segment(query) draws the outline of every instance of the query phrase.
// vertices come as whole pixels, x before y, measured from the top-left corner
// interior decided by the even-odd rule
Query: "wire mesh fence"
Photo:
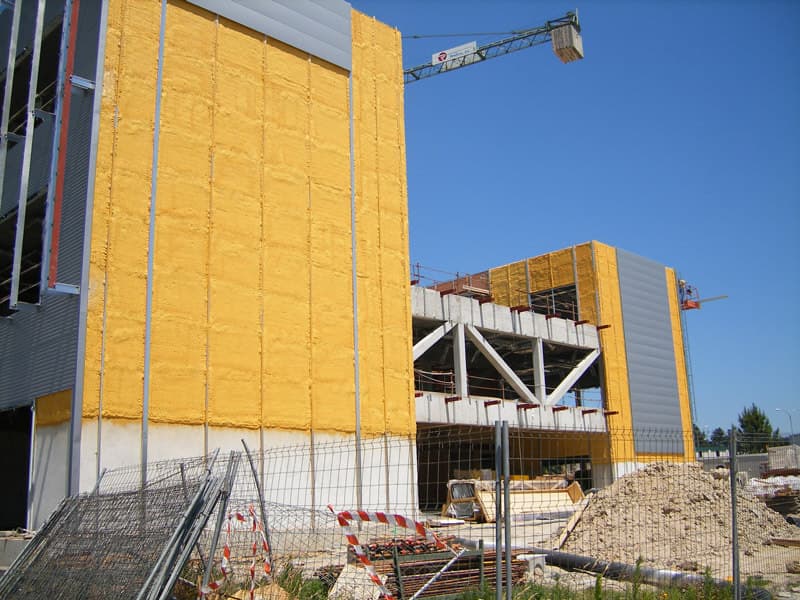
[[[385,435],[363,440],[310,437],[305,444],[266,446],[262,451],[193,458],[107,472],[93,494],[66,500],[0,585],[0,597],[109,598],[162,597],[348,599],[389,597],[407,600],[477,592],[488,598],[509,581],[514,591],[538,589],[544,598],[560,589],[576,596],[630,591],[631,586],[664,594],[704,585],[732,598],[732,584],[739,579],[749,592],[790,590],[800,582],[794,566],[800,558],[798,527],[790,522],[797,512],[797,450],[776,440],[739,437],[727,457],[710,466],[694,459],[691,433],[676,431],[626,432],[508,429],[506,444],[499,443],[495,427],[419,426],[415,437]]]

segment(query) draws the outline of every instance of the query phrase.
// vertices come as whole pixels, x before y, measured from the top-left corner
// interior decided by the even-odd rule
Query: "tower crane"
[[[475,41],[432,54],[431,62],[404,70],[404,83],[408,84],[419,80],[491,59],[552,41],[554,52],[563,63],[572,62],[583,58],[583,51],[580,25],[576,11],[566,13],[563,17],[548,21],[542,26],[515,32],[513,36],[478,46]]]

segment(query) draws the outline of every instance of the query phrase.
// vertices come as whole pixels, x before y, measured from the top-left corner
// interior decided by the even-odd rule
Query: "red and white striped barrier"
[[[415,531],[418,535],[423,536],[429,541],[435,543],[438,547],[452,551],[436,534],[421,523],[396,514],[387,514],[382,512],[352,511],[342,511],[337,513],[332,505],[328,505],[329,510],[336,515],[338,523],[342,528],[348,543],[352,546],[357,558],[364,566],[366,572],[371,580],[379,589],[386,600],[396,600],[385,586],[378,575],[354,532],[350,526],[350,522],[356,520],[381,523],[398,526]]]
[[[223,555],[220,568],[222,577],[201,587],[199,591],[199,597],[203,598],[208,594],[218,590],[232,572],[230,564],[231,554],[230,541],[233,522],[247,523],[250,519],[252,522],[248,529],[253,533],[252,550],[252,560],[249,568],[250,582],[249,596],[250,600],[254,600],[255,596],[256,572],[256,562],[259,547],[264,551],[263,571],[267,575],[271,574],[270,551],[263,526],[259,520],[252,505],[248,509],[248,516],[238,511],[228,514],[225,543],[223,547]]]

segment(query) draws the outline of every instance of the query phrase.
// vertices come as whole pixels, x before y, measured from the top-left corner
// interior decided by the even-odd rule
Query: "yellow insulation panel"
[[[213,15],[180,1],[168,3],[165,42],[159,149],[153,280],[154,290],[151,332],[152,338],[150,400],[149,416],[152,421],[191,424],[200,424],[205,421],[206,327],[208,280],[208,214],[211,197],[210,180],[210,157],[212,138],[212,111],[214,88],[214,63],[208,60],[208,50],[216,45],[216,26]]]
[[[592,242],[595,259],[595,278],[599,295],[600,313],[598,319],[603,324],[612,324],[609,328],[600,331],[603,361],[603,372],[606,395],[606,408],[619,414],[608,416],[608,423],[611,431],[612,457],[615,462],[628,461],[633,460],[632,429],[632,420],[627,372],[627,363],[622,315],[621,299],[615,249],[604,244]],[[616,437],[613,432],[620,432]]]
[[[665,269],[673,341],[676,364],[678,393],[684,441],[684,456],[686,460],[694,460],[695,455],[689,390],[681,321],[676,275],[674,270],[670,268]]]
[[[167,7],[156,207],[151,334],[150,420],[158,422],[352,432],[355,427],[350,171],[349,74],[343,70],[179,0],[170,0]],[[101,405],[104,417],[141,419],[150,189],[160,8],[157,3],[110,0],[91,248],[84,417],[96,417]],[[364,435],[415,431],[400,33],[354,11],[352,21],[357,244],[362,420]]]
[[[208,339],[209,364],[208,381],[208,421],[209,425],[254,428],[260,424],[261,314],[260,281],[261,209],[260,155],[261,137],[263,36],[225,19],[220,19],[214,51],[216,58],[212,151],[213,167],[208,259],[209,303]]]
[[[57,425],[69,422],[71,417],[71,410],[72,390],[68,389],[41,397],[35,399],[35,427],[39,427]]]
[[[494,303],[510,306],[528,305],[528,291],[526,269],[526,261],[519,261],[489,270],[490,286]]]
[[[511,305],[510,280],[509,272],[510,270],[510,265],[504,265],[504,266],[493,268],[489,270],[489,283],[493,303],[509,306]]]
[[[356,231],[358,284],[360,389],[362,429],[366,435],[385,431],[396,434],[405,434],[415,430],[411,338],[410,295],[403,120],[403,92],[400,37],[398,32],[360,13],[352,11],[356,206]]]
[[[310,185],[310,221],[311,355],[311,394],[312,428],[346,432],[355,430],[355,401],[352,288],[352,261],[350,211],[349,90],[348,73],[316,59],[311,59],[308,66],[310,87],[309,108],[311,128],[309,133]]]
[[[310,150],[309,63],[308,55],[274,40],[267,40],[265,78],[266,91],[263,177],[265,190],[265,207],[264,234],[266,242],[263,252],[264,276],[264,400],[261,419],[264,427],[308,430],[311,426],[311,310],[309,181],[308,168]]]
[[[579,319],[586,320],[593,324],[598,324],[597,319],[597,288],[594,273],[591,242],[574,246],[575,258],[575,266],[577,274],[578,299],[580,310]]]
[[[528,259],[528,265],[530,276],[530,291],[541,291],[568,285],[574,284],[574,275],[572,255],[572,249],[565,249]]]
[[[142,413],[146,284],[151,161],[152,157],[154,91],[156,81],[160,6],[156,3],[112,0],[109,5],[109,17],[98,157],[96,176],[90,263],[90,298],[88,307],[86,379],[84,408],[86,416],[95,416],[101,403],[103,416],[132,419],[141,418]],[[100,373],[103,392],[100,398]]]

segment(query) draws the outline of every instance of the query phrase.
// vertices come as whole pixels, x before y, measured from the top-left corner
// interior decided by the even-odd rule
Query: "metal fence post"
[[[509,430],[508,421],[502,421],[502,435],[504,494],[504,517],[505,539],[506,586],[506,600],[511,600],[512,596],[512,557],[511,552],[512,548],[511,539],[511,521],[510,498],[510,471]]]
[[[729,449],[730,459],[730,480],[731,502],[732,534],[732,570],[733,596],[734,600],[741,600],[739,557],[738,525],[737,520],[737,501],[736,460],[737,442],[736,435],[737,431],[734,424],[731,429]]]
[[[495,594],[496,600],[502,600],[502,537],[501,533],[502,513],[501,497],[502,493],[501,479],[502,475],[502,426],[500,421],[495,421],[495,442],[494,446],[495,454],[495,555]]]

